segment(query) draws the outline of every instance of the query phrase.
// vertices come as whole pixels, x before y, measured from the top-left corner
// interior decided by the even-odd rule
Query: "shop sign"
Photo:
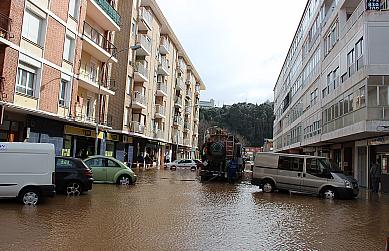
[[[119,135],[115,134],[107,133],[107,140],[112,141],[119,141]]]
[[[368,140],[368,144],[371,145],[377,145],[388,144],[389,142],[389,138],[385,137],[379,137],[375,138]]]
[[[77,136],[87,137],[94,138],[96,137],[96,132],[93,130],[77,127],[66,125],[65,124],[64,130],[64,134],[72,135]],[[104,133],[103,132],[99,132],[98,138],[101,139],[105,138],[104,137]]]
[[[380,10],[380,0],[367,0],[366,5],[366,9],[369,10]]]
[[[127,143],[132,144],[133,142],[133,138],[125,135],[123,135],[123,141],[122,139],[123,143]]]

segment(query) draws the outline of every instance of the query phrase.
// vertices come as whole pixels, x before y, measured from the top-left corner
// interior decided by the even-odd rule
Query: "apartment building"
[[[387,1],[351,0],[310,0],[308,2],[274,89],[275,110],[274,135],[274,150],[280,152],[300,153],[326,156],[334,160],[345,173],[352,175],[359,180],[361,186],[369,187],[369,169],[372,162],[379,159],[384,174],[383,186],[389,185],[386,174],[389,173],[389,140],[388,136],[389,116],[389,98],[388,94],[389,78],[389,15]]]
[[[55,145],[57,155],[72,156],[80,156],[80,154],[92,154],[96,151],[101,154],[105,154],[110,135],[107,131],[110,125],[107,114],[109,98],[115,94],[112,80],[110,76],[111,64],[117,63],[114,41],[115,32],[120,31],[120,16],[116,10],[117,2],[110,0],[19,0],[1,0],[0,6],[0,141],[50,142]],[[95,132],[96,123],[100,124],[98,134]],[[95,138],[98,138],[98,149],[95,149]]]
[[[109,146],[115,152],[118,159],[132,163],[141,163],[147,154],[153,159],[155,165],[162,165],[166,157],[171,160],[179,158],[194,158],[197,150],[199,114],[199,100],[200,90],[204,90],[205,86],[186,53],[155,0],[144,0],[140,1],[119,1],[118,10],[123,20],[120,33],[115,36],[116,45],[119,49],[118,58],[120,63],[113,67],[112,73],[116,80],[116,94],[109,101],[109,113],[112,117],[112,131],[117,137],[117,141]]]

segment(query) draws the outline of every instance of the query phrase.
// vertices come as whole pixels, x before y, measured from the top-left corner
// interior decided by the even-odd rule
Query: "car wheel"
[[[322,197],[326,199],[332,200],[336,198],[336,193],[334,189],[332,188],[325,188],[322,193]]]
[[[131,177],[127,175],[122,175],[118,178],[117,183],[119,185],[130,185],[131,183]]]
[[[265,180],[262,185],[262,190],[266,193],[272,193],[274,191],[275,187],[274,183],[273,182],[269,180]]]
[[[69,182],[66,186],[66,192],[68,196],[79,196],[81,195],[83,190],[82,186],[79,182],[75,181],[71,181],[73,182]]]
[[[36,206],[40,201],[40,194],[36,189],[32,188],[27,188],[22,191],[19,196],[20,201],[25,205]]]
[[[176,170],[178,168],[175,166],[171,166],[170,170],[171,169],[172,170]]]

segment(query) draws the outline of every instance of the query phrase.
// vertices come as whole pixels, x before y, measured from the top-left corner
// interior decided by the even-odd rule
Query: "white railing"
[[[167,38],[163,36],[161,36],[160,45],[164,47],[166,47],[164,48],[168,51],[170,51],[170,46],[169,42]]]
[[[163,139],[164,137],[164,131],[160,129],[156,128],[158,129],[154,129],[153,134],[154,132],[154,138],[159,139]]]
[[[136,71],[146,77],[147,77],[147,71],[148,73],[147,65],[146,63],[142,61],[138,61],[137,63],[136,61]]]
[[[143,105],[146,105],[146,100],[145,95],[144,95],[137,91],[135,91],[133,97],[133,102],[135,102],[139,103]]]
[[[155,105],[155,113],[157,114],[161,114],[159,115],[165,116],[165,107],[161,105]]]
[[[151,12],[144,7],[141,7],[140,10],[140,16],[151,28],[153,19]]]
[[[184,82],[182,78],[183,77],[179,77],[178,79],[177,77],[176,84],[176,88],[182,90],[186,89],[185,88]]]
[[[183,124],[183,120],[181,116],[174,116],[173,122],[176,124],[181,126]]]
[[[131,131],[137,133],[143,134],[145,130],[145,126],[139,122],[137,121],[132,121],[131,124]]]
[[[150,37],[146,36],[148,35],[142,34],[138,34],[138,36],[137,40],[138,44],[142,45],[148,52],[151,52],[152,45],[152,41],[151,41]]]
[[[159,82],[161,83],[157,83],[157,90],[159,91],[163,91],[161,92],[167,93],[167,84],[165,83]]]
[[[357,21],[363,13],[365,10],[365,1],[361,1],[357,8],[354,11],[351,16],[347,21],[345,25],[342,30],[341,35],[342,33],[341,38],[346,35],[346,34]]]
[[[178,67],[182,72],[186,72],[186,65],[183,59],[181,58],[179,58],[178,63]]]
[[[195,92],[196,94],[200,94],[200,89],[201,91],[200,86],[201,85],[196,85],[195,88]]]
[[[168,60],[164,57],[162,57],[160,61],[160,66],[166,71],[168,71]]]
[[[183,102],[182,103],[182,98],[180,97],[176,97],[175,100],[175,104],[182,106]]]

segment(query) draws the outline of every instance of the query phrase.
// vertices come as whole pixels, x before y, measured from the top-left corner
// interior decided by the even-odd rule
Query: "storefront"
[[[81,158],[85,158],[95,154],[95,144],[96,134],[95,130],[89,128],[85,128],[68,125],[64,125],[64,141],[63,148],[61,154],[63,156],[76,157]],[[99,132],[98,139],[98,153],[101,155],[105,155],[105,147],[104,132]]]
[[[389,193],[389,136],[382,136],[384,137],[379,137],[371,139],[370,138],[367,142],[369,146],[369,157],[370,161],[369,170],[370,170],[372,163],[378,161],[382,171],[381,182],[381,192],[385,193]]]
[[[25,140],[27,131],[26,124],[26,115],[19,114],[15,113],[8,112],[8,111],[1,115],[3,116],[2,122],[0,125],[0,142],[21,142]]]

